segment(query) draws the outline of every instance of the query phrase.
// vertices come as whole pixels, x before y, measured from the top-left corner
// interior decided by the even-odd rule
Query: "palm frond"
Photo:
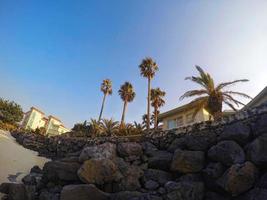
[[[217,91],[222,89],[227,86],[232,85],[239,82],[246,82],[250,80],[247,79],[238,79],[240,80],[236,80],[229,82],[222,83],[220,84],[215,88]]]
[[[238,95],[244,97],[244,98],[253,99],[253,98],[246,94],[241,92],[229,91],[225,91],[222,93],[229,94]]]
[[[221,94],[223,95],[223,99],[225,99],[225,98],[230,101],[233,102],[239,107],[239,105],[243,105],[244,107],[245,104],[235,99],[231,96],[227,94]]]
[[[231,102],[225,101],[223,102],[235,111],[237,111],[237,109],[232,105],[234,104],[229,103]]]
[[[207,90],[202,89],[200,90],[191,90],[184,93],[179,99],[182,100],[185,98],[194,96],[198,96],[206,94],[208,94]]]

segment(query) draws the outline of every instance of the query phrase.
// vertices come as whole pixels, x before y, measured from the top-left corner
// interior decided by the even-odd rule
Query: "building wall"
[[[167,117],[162,120],[163,124],[163,130],[166,130],[183,126],[186,126],[195,123],[209,120],[209,114],[205,109],[201,109],[196,115],[194,119],[193,116],[193,115],[195,111],[194,109],[189,109],[191,110],[183,111],[179,112],[171,116]]]
[[[25,129],[35,130],[37,128],[43,127],[43,123],[44,123],[43,119],[44,115],[41,113],[33,109],[32,109],[30,113],[29,111],[29,114],[25,116],[24,120],[25,120],[23,124]]]

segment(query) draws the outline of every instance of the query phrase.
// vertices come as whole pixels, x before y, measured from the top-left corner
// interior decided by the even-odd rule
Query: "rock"
[[[55,181],[59,180],[68,181],[78,181],[79,179],[78,175],[77,177],[77,172],[80,167],[80,164],[75,162],[65,162],[55,161],[51,161],[46,163],[45,164],[43,168],[44,174],[44,175],[48,180]]]
[[[39,197],[39,200],[59,200],[59,194],[57,194],[51,193],[47,191],[43,191],[43,193],[42,191]]]
[[[151,143],[149,142],[144,142],[140,145],[142,145],[144,153],[148,156],[153,156],[156,151],[158,151],[157,147]]]
[[[172,175],[169,173],[161,170],[153,169],[148,169],[144,171],[143,182],[148,182],[146,181],[152,180],[157,182],[161,185],[163,186],[165,183],[172,180]]]
[[[205,176],[208,176],[215,179],[219,178],[224,173],[226,169],[225,168],[221,163],[217,162],[218,163],[212,163],[212,162],[208,164],[204,170],[203,168],[203,172]]]
[[[149,190],[156,190],[159,186],[159,185],[156,181],[150,180],[145,183],[145,188]]]
[[[191,182],[200,182],[204,181],[202,179],[202,177],[200,173],[195,173],[191,174],[185,174],[178,178],[179,182],[181,181],[182,182],[186,182],[184,181]]]
[[[261,188],[267,189],[267,173],[263,174],[258,182],[257,181],[256,187]]]
[[[173,153],[176,149],[185,149],[186,147],[186,140],[183,136],[182,138],[178,138],[174,139],[172,143],[169,145],[168,150],[168,151]]]
[[[205,157],[204,152],[200,151],[191,151],[181,150],[177,149],[174,154],[173,159],[171,165],[171,170],[173,171],[177,171],[183,173],[193,173],[201,171],[204,166],[205,161]]]
[[[267,113],[265,114],[260,116],[258,120],[257,120],[255,124],[252,125],[252,132],[254,136],[254,137],[261,136],[259,135],[267,133]]]
[[[237,198],[234,200],[266,200],[267,198],[267,190],[265,189],[257,188],[255,188],[246,193],[242,195],[241,195]]]
[[[81,167],[78,171],[78,175],[81,181],[85,183],[102,185],[102,184],[111,182],[116,181],[120,178],[118,171],[118,167],[111,160],[107,159],[92,159],[85,161]]]
[[[137,156],[137,157],[141,156],[143,152],[142,150],[142,146],[140,144],[133,142],[128,142],[124,143],[119,143],[117,147],[117,149],[119,156],[124,157]]]
[[[72,200],[76,199],[83,200],[108,200],[110,196],[109,194],[103,192],[96,188],[97,187],[91,184],[83,184],[81,185],[68,185],[64,187],[61,193],[61,197],[60,200]]]
[[[211,147],[208,152],[208,156],[211,160],[220,162],[227,166],[231,166],[233,164],[239,163],[243,163],[245,160],[245,155],[243,150],[236,142],[232,141],[221,141],[216,145]]]
[[[144,196],[144,194],[140,192],[135,191],[133,192],[127,191],[124,191],[120,192],[117,193],[113,194],[112,193],[111,200],[136,200],[133,198],[137,198],[137,199]]]
[[[233,140],[239,144],[242,145],[246,144],[249,138],[250,134],[250,128],[243,123],[241,122],[236,122],[230,125],[226,125],[223,130],[223,131],[219,137],[218,139],[219,141],[226,140]]]
[[[217,193],[213,192],[206,192],[205,199],[206,200],[230,200],[230,198],[229,197],[225,197],[225,195],[223,196]]]
[[[34,176],[30,174],[28,176],[27,174],[24,178],[23,176],[22,182],[26,185],[36,185],[37,183],[35,176]]]
[[[43,172],[40,168],[39,166],[35,165],[35,166],[31,168],[30,173],[35,173],[42,174]]]
[[[3,193],[7,194],[9,200],[27,200],[26,191],[25,186],[23,184],[13,183],[2,183],[0,186],[0,192]]]
[[[109,159],[111,160],[115,158],[116,156],[116,145],[112,143],[107,142],[100,145],[88,147],[84,148],[81,153],[79,159],[80,162],[84,162],[85,161],[93,158],[94,159]]]
[[[257,176],[257,169],[252,162],[246,162],[243,164],[237,164],[233,165],[226,171],[222,177],[218,179],[217,183],[226,191],[230,193],[232,196],[236,196],[244,192],[245,192],[251,188],[256,180]]]
[[[204,196],[205,188],[203,183],[201,182],[179,182],[173,189],[172,187],[172,191],[168,192],[165,199],[168,200],[179,200],[177,199],[186,200],[203,200]]]
[[[251,143],[246,147],[246,153],[249,160],[253,162],[253,163],[262,167],[267,167],[267,134],[263,134],[257,138]]]
[[[187,135],[185,136],[187,149],[190,150],[200,151],[204,151],[211,147],[212,145],[216,144],[216,140],[217,141],[215,133],[214,133],[210,131],[206,131],[204,132],[199,133],[201,134]]]
[[[172,159],[172,154],[166,151],[156,151],[151,154],[152,156],[148,158],[148,167],[150,168],[164,170],[169,170]]]

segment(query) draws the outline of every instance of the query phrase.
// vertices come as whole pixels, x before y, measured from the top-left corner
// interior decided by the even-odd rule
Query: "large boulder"
[[[246,151],[248,159],[254,163],[255,164],[261,166],[267,166],[267,134],[263,134],[257,138],[251,143],[246,147]]]
[[[60,200],[72,200],[76,199],[83,200],[108,200],[110,196],[108,193],[105,193],[101,191],[95,186],[91,184],[84,184],[80,185],[68,185],[64,187],[61,193],[61,197]]]
[[[175,138],[171,143],[168,148],[168,151],[173,153],[176,149],[185,149],[186,147],[187,142],[185,138],[186,137],[183,137],[179,138]]]
[[[237,198],[234,200],[266,200],[267,198],[267,189],[259,188],[253,188],[253,189],[242,195],[241,195]]]
[[[235,123],[228,125],[225,126],[223,130],[218,139],[219,141],[226,140],[233,140],[239,144],[242,145],[246,144],[249,138],[250,134],[250,128],[242,122],[235,122]]]
[[[151,157],[148,158],[148,167],[150,168],[164,170],[169,170],[172,159],[173,154],[166,151],[155,151],[152,153],[151,151]]]
[[[168,200],[179,200],[177,199],[186,200],[203,200],[205,191],[204,183],[200,182],[189,182],[185,181],[187,182],[180,182],[176,183],[174,182],[170,184],[167,182],[165,187],[166,187],[168,192],[166,195],[165,199]],[[172,185],[171,187],[169,186]]]
[[[74,181],[78,181],[79,179],[78,175],[77,177],[77,172],[81,165],[79,164],[81,163],[73,162],[65,162],[55,161],[46,162],[43,168],[44,174],[44,175],[47,179],[51,181],[55,181],[60,180],[73,182]]]
[[[211,160],[223,163],[225,165],[230,166],[233,164],[239,163],[243,163],[245,160],[245,154],[243,150],[236,142],[232,141],[222,141],[218,143],[218,144],[211,147],[208,152],[208,156]]]
[[[237,164],[233,165],[226,171],[222,177],[218,179],[217,183],[226,191],[230,193],[233,196],[237,196],[247,191],[251,188],[252,188],[256,180],[257,176],[257,169],[252,162],[246,162],[243,164]]]
[[[93,158],[96,159],[109,159],[111,160],[115,158],[116,156],[116,145],[112,143],[107,142],[100,145],[88,147],[84,148],[81,153],[79,159],[80,162],[84,162],[85,161]]]
[[[267,113],[266,113],[262,115],[261,115],[257,121],[253,124],[252,123],[252,127],[251,125],[253,136],[259,136],[259,135],[267,133]]]
[[[117,147],[117,149],[119,156],[124,157],[137,156],[137,157],[141,156],[143,152],[142,150],[142,146],[140,144],[133,142],[127,142],[123,143],[119,143]]]
[[[108,159],[92,159],[85,161],[81,167],[78,171],[78,175],[81,181],[85,182],[85,183],[102,185],[102,184],[111,182],[116,181],[121,178],[121,174],[119,173],[118,168],[114,162]]]
[[[174,154],[173,159],[171,165],[171,170],[183,173],[193,173],[201,171],[203,169],[205,162],[205,156],[204,152],[200,151],[189,151],[177,149]]]

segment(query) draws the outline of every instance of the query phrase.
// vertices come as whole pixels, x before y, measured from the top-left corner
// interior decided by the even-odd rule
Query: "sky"
[[[108,78],[113,82],[113,96],[108,96],[102,117],[120,120],[123,107],[123,103],[118,95],[119,87],[126,81],[132,82],[136,92],[136,98],[128,106],[126,117],[126,122],[141,121],[141,117],[146,111],[147,80],[140,76],[139,65],[144,57],[150,56],[158,63],[159,70],[152,82],[152,87],[159,87],[166,91],[165,106],[160,110],[163,112],[183,104],[188,103],[191,99],[180,101],[179,97],[187,90],[200,88],[193,83],[183,80],[186,76],[197,75],[194,65],[198,65],[211,74],[216,83],[237,79],[246,78],[251,81],[233,86],[231,89],[247,93],[253,97],[261,91],[267,84],[267,0],[261,0],[228,0],[209,1],[181,0],[94,0],[56,0],[0,0],[0,97],[16,101],[26,112],[32,106],[37,107],[48,115],[52,114],[58,117],[70,128],[76,123],[98,117],[103,95],[100,90],[100,85],[103,79]]]

